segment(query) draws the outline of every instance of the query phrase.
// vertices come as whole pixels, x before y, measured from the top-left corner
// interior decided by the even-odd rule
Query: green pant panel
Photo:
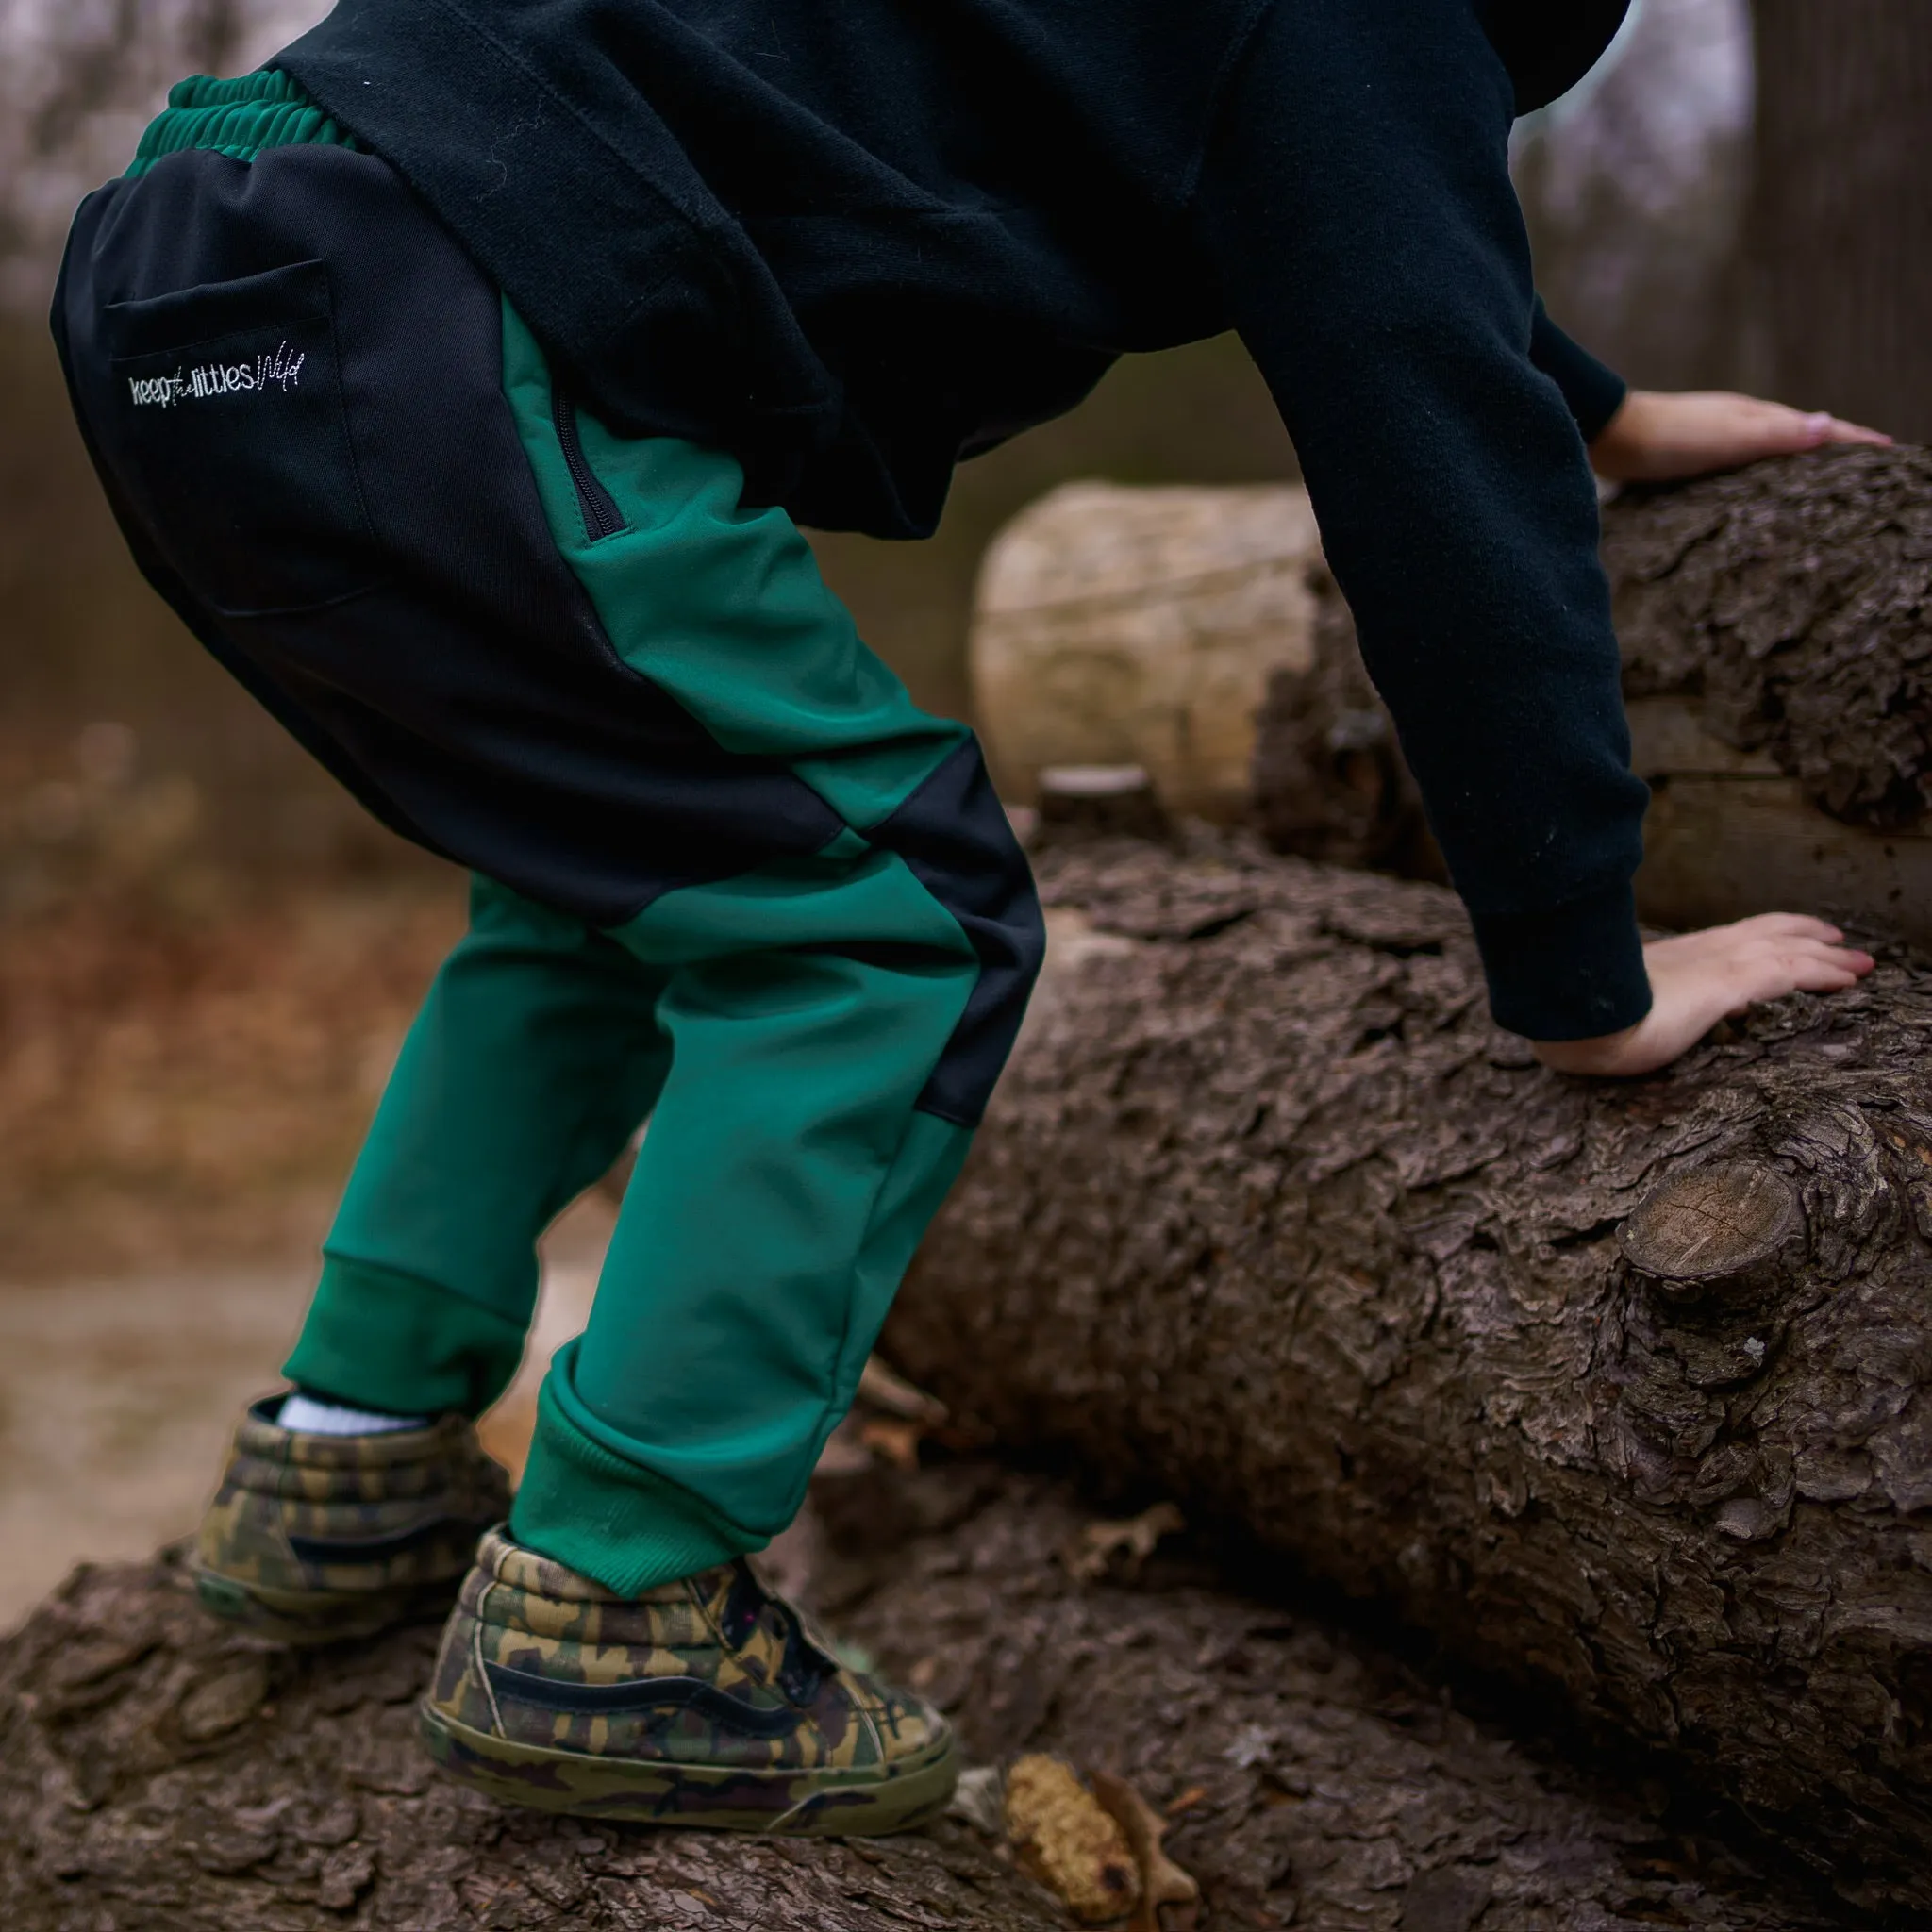
[[[870,854],[841,885],[812,895],[823,927],[848,932],[865,955],[809,947],[727,951],[677,968],[658,1008],[674,1058],[612,1242],[605,1279],[624,1291],[598,1295],[575,1374],[575,1396],[609,1432],[601,1440],[699,1494],[762,1541],[789,1521],[816,1451],[844,1406],[886,1308],[858,1307],[854,1275],[905,1150],[931,1147],[913,1105],[961,1014],[978,970],[956,927],[950,951],[924,939],[939,909],[899,861]],[[672,894],[625,936],[631,943],[687,951],[709,894]]]
[[[328,1243],[323,1281],[288,1373],[304,1387],[402,1412],[482,1407],[513,1374],[534,1295],[536,1239],[565,1202],[604,1170],[646,1110],[652,1115],[585,1333],[554,1364],[514,1521],[520,1538],[618,1589],[632,1591],[763,1543],[795,1513],[822,1442],[845,1408],[905,1267],[964,1157],[971,1134],[914,1107],[978,976],[965,936],[899,860],[849,835],[817,860],[667,895],[618,935],[604,936],[479,881],[472,928],[439,975],[391,1078]]]
[[[783,509],[741,507],[742,470],[730,456],[671,438],[625,439],[580,410],[569,410],[586,461],[626,515],[626,529],[596,539],[588,531],[557,428],[557,400],[541,350],[507,302],[504,310],[505,386],[554,536],[587,591],[620,658],[675,695],[728,751],[781,758],[850,824],[861,830],[887,818],[966,735],[962,724],[931,717],[914,706],[899,679],[858,638],[850,615],[824,581],[808,543]]]
[[[285,1372],[306,1387],[398,1411],[479,1410],[502,1392],[517,1367],[538,1285],[537,1237],[563,1207],[608,1168],[655,1101],[671,1059],[654,1012],[662,983],[620,943],[481,878],[473,883],[471,928],[440,971],[403,1047],[326,1242],[319,1297]],[[447,1339],[431,1356],[418,1338],[427,1335]]]
[[[665,893],[623,927],[603,933],[478,881],[471,931],[441,972],[400,1058],[328,1241],[322,1285],[288,1373],[340,1399],[401,1410],[482,1407],[512,1374],[536,1288],[535,1241],[563,1205],[606,1168],[646,1112],[651,1120],[585,1331],[552,1364],[513,1523],[518,1537],[618,1590],[634,1591],[762,1544],[795,1514],[821,1445],[843,1411],[913,1249],[963,1160],[971,1132],[915,1106],[973,996],[981,968],[967,933],[900,857],[865,840],[962,742],[963,727],[919,713],[819,578],[808,546],[782,512],[741,510],[735,461],[668,439],[627,442],[577,415],[577,436],[627,527],[592,541],[559,442],[547,369],[521,324],[505,314],[506,385],[552,530],[622,656],[677,698],[731,751],[785,758],[851,825],[814,857]]]

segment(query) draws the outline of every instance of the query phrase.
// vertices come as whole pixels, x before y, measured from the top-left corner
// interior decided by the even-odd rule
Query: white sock
[[[338,1405],[309,1396],[298,1390],[285,1398],[276,1418],[280,1426],[294,1431],[341,1436],[390,1432],[428,1427],[431,1418],[397,1415],[367,1411]]]

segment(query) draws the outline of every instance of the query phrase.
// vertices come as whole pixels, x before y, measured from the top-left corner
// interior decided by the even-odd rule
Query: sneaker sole
[[[882,1775],[878,1768],[818,1768],[797,1772],[619,1759],[518,1743],[474,1730],[425,1700],[419,1707],[419,1731],[429,1755],[447,1776],[509,1806],[610,1821],[790,1836],[880,1836],[917,1827],[941,1814],[953,1793],[960,1764],[952,1733]]]
[[[304,1648],[368,1638],[403,1622],[434,1618],[446,1613],[458,1592],[462,1576],[453,1576],[445,1582],[366,1592],[285,1591],[250,1583],[198,1565],[192,1571],[197,1597],[204,1610],[254,1634]]]

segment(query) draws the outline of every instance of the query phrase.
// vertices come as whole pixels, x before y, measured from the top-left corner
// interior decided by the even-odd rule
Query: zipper
[[[629,528],[612,496],[595,475],[584,456],[574,401],[568,391],[552,378],[552,417],[560,448],[575,491],[589,541],[594,542]]]

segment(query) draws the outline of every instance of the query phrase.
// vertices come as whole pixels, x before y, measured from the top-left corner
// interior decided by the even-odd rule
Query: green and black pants
[[[358,150],[279,74],[182,84],[131,171],[83,204],[56,297],[55,326],[83,432],[140,565],[208,647],[388,825],[474,871],[471,927],[430,988],[348,1186],[290,1375],[318,1394],[393,1412],[481,1411],[517,1368],[537,1288],[537,1236],[650,1122],[586,1330],[552,1364],[511,1527],[523,1541],[625,1592],[759,1546],[795,1513],[821,1443],[844,1410],[905,1267],[957,1171],[1018,1027],[1043,945],[1036,897],[969,731],[923,713],[858,636],[783,508],[746,507],[732,457],[669,437],[624,438],[583,410],[520,319],[379,158]]]

